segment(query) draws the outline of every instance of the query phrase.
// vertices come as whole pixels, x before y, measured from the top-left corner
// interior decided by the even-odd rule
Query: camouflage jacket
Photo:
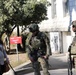
[[[37,53],[38,56],[38,54],[41,55],[51,55],[51,51],[50,44],[48,43],[50,43],[48,38],[45,33],[41,32],[40,32],[35,36],[33,38],[33,34],[31,33],[30,32],[26,40],[26,49],[27,53],[37,52],[35,54]]]
[[[73,39],[71,46],[71,54],[76,54],[76,35]]]

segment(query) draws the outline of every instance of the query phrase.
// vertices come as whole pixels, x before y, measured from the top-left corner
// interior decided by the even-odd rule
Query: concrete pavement
[[[51,75],[68,75],[68,70],[66,69],[56,69],[54,70],[49,70],[50,74]],[[25,74],[22,75],[34,75],[34,72],[31,73]],[[75,71],[73,69],[73,75],[76,75]],[[41,75],[43,75],[42,71],[41,70]]]
[[[49,70],[50,74],[53,75],[67,75],[67,69],[60,69],[56,70]],[[34,72],[27,74],[23,74],[26,75],[34,75]],[[41,75],[43,75],[42,71],[41,70]]]
[[[60,74],[64,75],[68,75],[68,67],[67,58],[67,54],[52,54],[54,55],[50,56],[49,61],[49,66],[50,64],[49,69],[49,71],[51,75],[62,75]],[[18,75],[33,75],[33,71],[32,66],[30,62],[29,61],[26,65],[25,63],[20,66],[16,67],[15,70],[17,74]],[[3,74],[6,75],[15,75],[11,69],[7,74]],[[42,73],[42,71],[40,72]],[[74,74],[76,75],[76,73]],[[43,75],[44,74],[42,74],[42,75]]]

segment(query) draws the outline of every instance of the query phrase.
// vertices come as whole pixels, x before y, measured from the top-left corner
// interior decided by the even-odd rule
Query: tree
[[[6,32],[6,34],[10,37],[11,34],[14,28],[20,26],[24,26],[24,30],[25,29],[27,25],[34,23],[39,23],[44,20],[48,18],[46,17],[47,15],[47,7],[49,4],[50,3],[46,1],[48,0],[39,0],[41,1],[33,0],[0,0],[0,25],[1,25],[0,29],[0,33],[2,33]]]
[[[47,19],[46,14],[47,16],[47,1],[46,0],[42,0],[38,2],[37,0],[0,0],[0,7],[1,15],[0,19],[1,17],[0,24],[4,26],[4,28],[8,30],[9,31],[11,29],[13,28],[11,27],[22,26],[24,25],[25,27],[30,24],[33,23],[39,23],[43,20]]]

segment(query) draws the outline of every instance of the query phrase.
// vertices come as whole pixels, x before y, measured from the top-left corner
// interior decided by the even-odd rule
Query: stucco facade
[[[71,34],[72,36],[70,29],[71,21],[75,19],[75,14],[76,12],[72,12],[76,10],[76,1],[75,3],[76,0],[49,0],[51,4],[50,8],[49,6],[48,9],[47,13],[48,19],[49,20],[43,21],[43,22],[39,24],[40,28],[41,31],[45,31],[49,32],[50,38],[50,44],[52,49],[52,53],[66,53],[68,50],[68,48],[72,40]]]

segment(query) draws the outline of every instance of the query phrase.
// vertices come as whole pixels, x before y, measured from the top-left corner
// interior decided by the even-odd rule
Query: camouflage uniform
[[[37,34],[35,35],[34,36],[32,31],[32,33],[30,32],[27,38],[26,43],[27,47],[26,50],[30,59],[32,62],[33,67],[35,74],[36,75],[41,75],[40,72],[40,65],[41,65],[43,72],[44,75],[50,75],[48,71],[47,60],[48,59],[46,59],[42,56],[47,56],[47,58],[50,54],[51,56],[51,51],[48,38],[44,33],[39,31],[40,30],[37,30]]]
[[[76,21],[73,21],[72,24],[72,29],[74,33],[75,31],[75,36],[74,36],[70,49],[71,47],[71,54],[73,54],[73,62],[75,69],[76,67]]]

